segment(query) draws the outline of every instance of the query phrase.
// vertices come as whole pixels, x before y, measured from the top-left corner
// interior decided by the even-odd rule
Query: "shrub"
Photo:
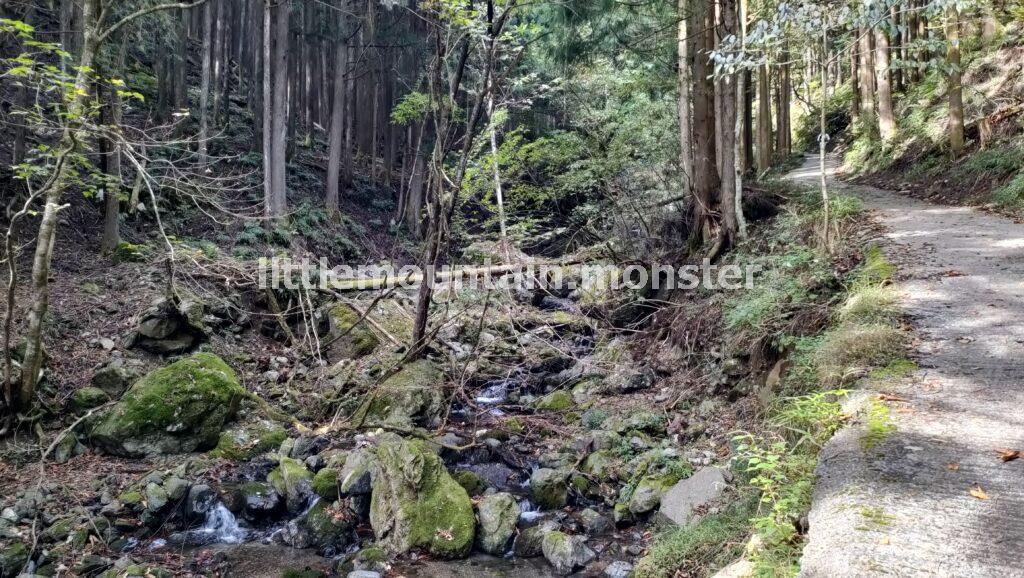
[[[904,333],[889,325],[880,323],[865,325],[845,323],[827,332],[823,341],[815,353],[819,379],[825,384],[839,384],[861,375],[872,366],[883,365],[901,356],[905,340]]]

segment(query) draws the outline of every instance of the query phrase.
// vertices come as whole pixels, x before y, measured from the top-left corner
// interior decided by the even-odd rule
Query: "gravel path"
[[[1006,448],[1024,451],[1024,225],[971,209],[933,205],[889,191],[833,181],[833,189],[860,197],[885,231],[879,241],[905,278],[898,286],[903,305],[917,332],[913,355],[921,369],[898,384],[884,384],[885,392],[907,401],[887,402],[896,430],[870,451],[862,446],[863,424],[853,424],[839,433],[822,452],[801,575],[808,577],[859,576],[1024,576],[1024,457],[1003,463],[997,451]],[[810,160],[790,178],[818,182],[817,160]]]

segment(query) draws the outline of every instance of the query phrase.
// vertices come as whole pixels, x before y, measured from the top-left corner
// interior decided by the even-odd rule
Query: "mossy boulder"
[[[71,407],[77,413],[83,413],[89,410],[100,406],[110,401],[110,397],[104,390],[94,387],[85,387],[75,391],[71,399]]]
[[[270,472],[268,476],[268,481],[279,494],[285,497],[286,505],[289,512],[296,513],[302,511],[309,502],[312,494],[312,482],[313,474],[299,461],[285,457],[280,457],[279,467]]]
[[[365,320],[361,321],[361,316],[352,306],[342,303],[336,303],[327,308],[329,324],[329,338],[335,340],[330,347],[330,358],[335,359],[348,359],[361,357],[371,353],[379,346],[380,341]]]
[[[440,414],[444,402],[442,389],[443,375],[436,365],[427,360],[419,360],[404,367],[398,372],[384,381],[371,393],[358,412],[362,414],[364,426],[383,425],[407,428],[425,424]]]
[[[479,475],[472,471],[464,470],[452,474],[454,479],[466,490],[469,495],[474,496],[482,494],[486,490],[487,486],[486,481]]]
[[[255,420],[237,424],[221,432],[216,448],[209,453],[210,457],[217,457],[237,461],[247,461],[263,453],[278,448],[287,437],[285,429],[273,421],[264,419]]]
[[[181,453],[211,448],[217,444],[223,424],[234,416],[240,400],[247,394],[234,372],[221,358],[209,353],[199,353],[152,372],[134,384],[117,404],[101,417],[91,429],[89,437],[92,443],[111,454],[128,457]]]
[[[484,552],[496,556],[502,556],[507,552],[509,542],[515,532],[520,513],[520,508],[514,497],[507,493],[497,493],[483,497],[477,506],[479,523],[477,534],[477,544],[479,549]]]
[[[567,502],[567,490],[568,472],[560,469],[544,468],[539,468],[530,476],[530,493],[532,501],[542,509],[556,509],[564,507]]]
[[[325,467],[316,473],[313,478],[311,483],[313,491],[322,498],[331,501],[336,500],[339,496],[339,470],[331,467]]]
[[[341,507],[336,507],[324,500],[318,500],[309,510],[298,519],[289,522],[284,531],[284,539],[290,545],[296,548],[323,548],[328,546],[339,547],[349,544],[353,539],[355,522],[350,514]]]
[[[272,516],[280,510],[282,503],[280,495],[270,484],[258,482],[249,482],[242,485],[237,489],[243,504],[244,511],[249,518],[260,519]]]
[[[572,395],[568,392],[561,390],[550,393],[540,398],[535,405],[535,409],[543,411],[565,411],[572,407],[574,403]]]
[[[559,575],[569,575],[577,568],[584,566],[596,558],[596,553],[585,544],[585,537],[577,535],[568,535],[559,531],[553,531],[543,536],[542,549],[545,558],[552,566],[555,573]]]
[[[378,466],[373,482],[370,521],[380,546],[396,554],[403,553],[415,548],[422,548],[435,557],[445,559],[464,557],[469,553],[474,541],[476,522],[472,504],[466,491],[449,474],[440,458],[433,453],[426,442],[419,440],[404,440],[396,436],[388,436],[381,440],[376,449]]]
[[[5,577],[12,577],[18,575],[28,561],[29,557],[29,550],[25,545],[19,542],[15,542],[0,551],[0,576]]]
[[[644,514],[657,508],[660,504],[662,496],[680,479],[680,475],[667,474],[663,475],[646,476],[641,479],[633,491],[628,502],[628,509],[634,514]]]

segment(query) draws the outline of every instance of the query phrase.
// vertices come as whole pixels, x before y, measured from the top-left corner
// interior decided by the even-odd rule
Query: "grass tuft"
[[[865,325],[845,323],[829,331],[815,354],[815,360],[820,380],[826,384],[841,384],[863,375],[870,367],[886,364],[901,356],[905,342],[905,336],[900,330],[887,324],[879,323]]]

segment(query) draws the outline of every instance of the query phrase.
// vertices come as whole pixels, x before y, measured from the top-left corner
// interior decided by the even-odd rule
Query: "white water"
[[[211,542],[217,542],[231,544],[241,543],[245,541],[248,534],[247,530],[241,527],[233,514],[220,501],[207,512],[204,524],[200,529],[196,530],[196,534],[206,537]]]

